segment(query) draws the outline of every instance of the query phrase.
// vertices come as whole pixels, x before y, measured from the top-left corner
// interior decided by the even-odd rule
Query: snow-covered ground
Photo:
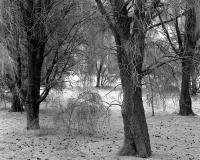
[[[54,109],[57,104],[47,104],[49,105],[42,104],[40,112],[40,121],[41,129],[36,131],[25,131],[26,123],[26,118],[25,113],[11,113],[6,109],[1,108],[0,113],[0,160],[5,160],[9,159],[18,160],[95,160],[138,160],[142,158],[130,157],[120,157],[116,155],[123,143],[123,124],[119,106],[115,105],[111,107],[111,112],[110,129],[103,131],[99,134],[91,135],[69,135],[66,128],[60,123],[55,123],[55,117],[56,113]],[[150,136],[153,155],[147,160],[173,160],[177,159],[182,160],[200,160],[200,116],[195,116],[183,117],[176,114],[178,110],[178,99],[175,98],[166,100],[166,112],[162,112],[162,102],[158,100],[155,108],[156,112],[154,117],[151,116],[151,109],[147,104],[144,96],[144,106],[146,111],[146,115]],[[104,90],[102,89],[98,91],[105,101],[116,103],[120,96],[120,90],[116,90],[109,93],[109,90]],[[70,97],[74,97],[77,93],[77,91],[71,90],[67,90],[64,94],[58,93],[51,95],[55,98],[62,96],[61,100],[66,100]],[[195,113],[200,114],[200,101],[198,97],[193,100],[193,106]]]

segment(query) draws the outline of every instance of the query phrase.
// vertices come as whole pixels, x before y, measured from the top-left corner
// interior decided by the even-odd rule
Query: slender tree
[[[5,39],[2,42],[7,50],[9,51],[9,55],[15,62],[16,63],[15,67],[15,72],[4,71],[4,76],[6,84],[12,94],[12,100],[11,109],[8,111],[15,112],[19,112],[23,111],[23,106],[19,96],[15,87],[16,84],[20,89],[22,86],[22,72],[24,71],[22,68],[22,55],[23,51],[20,45],[20,41],[22,38],[24,32],[23,31],[19,26],[20,26],[20,17],[19,12],[15,12],[14,6],[8,1],[2,1],[1,4],[1,39]]]
[[[159,19],[161,21],[164,34],[167,39],[172,50],[175,54],[176,56],[180,58],[181,64],[182,75],[181,82],[181,90],[179,104],[180,109],[179,114],[184,116],[193,115],[194,115],[192,108],[192,104],[190,92],[190,82],[192,70],[192,66],[196,60],[195,59],[195,55],[196,43],[198,39],[198,32],[197,34],[198,27],[197,14],[198,10],[196,9],[194,4],[198,2],[199,3],[198,1],[190,1],[188,0],[184,1],[171,1],[171,2],[176,4],[169,7],[171,8],[168,9],[169,13],[171,9],[173,17],[168,15],[173,22],[174,23],[167,24],[163,23],[164,19],[160,14]],[[184,17],[184,21],[179,17]],[[169,31],[168,27],[173,28]],[[172,33],[169,32],[172,31]]]

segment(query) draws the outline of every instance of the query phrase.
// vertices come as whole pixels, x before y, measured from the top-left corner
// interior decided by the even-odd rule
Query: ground
[[[26,131],[26,117],[25,113],[14,113],[8,112],[8,109],[1,108],[0,113],[0,160],[5,160],[9,159],[18,160],[104,160],[139,160],[142,158],[132,157],[121,157],[117,156],[117,152],[118,152],[123,143],[123,128],[122,117],[120,111],[120,107],[116,105],[111,107],[111,113],[110,126],[108,129],[92,135],[69,134],[65,126],[57,122],[55,124],[55,117],[56,113],[55,108],[42,105],[40,112],[40,121],[41,129],[34,131]],[[176,114],[178,107],[177,99],[166,101],[167,110],[166,112],[162,112],[161,102],[156,103],[156,112],[154,117],[151,116],[150,107],[144,102],[152,149],[152,156],[147,160],[173,160],[177,159],[184,160],[200,160],[200,116],[195,116],[183,117]],[[109,90],[101,90],[98,92],[102,95],[103,99],[110,102],[119,99],[119,91],[114,91],[108,94]],[[200,103],[196,97],[193,101],[194,112],[199,113],[198,107]],[[72,92],[65,94],[70,96]]]

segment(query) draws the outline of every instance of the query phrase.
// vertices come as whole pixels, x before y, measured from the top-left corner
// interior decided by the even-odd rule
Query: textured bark
[[[179,114],[184,116],[193,115],[194,115],[193,111],[192,110],[192,105],[190,93],[190,83],[191,67],[192,63],[191,60],[194,54],[195,50],[196,40],[195,31],[195,27],[196,21],[195,12],[194,8],[190,8],[186,15],[185,26],[185,35],[184,39],[185,47],[183,54],[181,55],[182,57],[182,75],[181,94],[179,103],[180,109]]]
[[[181,90],[180,103],[179,101],[180,109],[179,114],[184,116],[193,115],[194,115],[194,114],[192,110],[192,105],[190,93],[190,68],[191,64],[189,60],[185,59],[183,59],[182,62],[182,79]]]
[[[38,129],[40,128],[39,123],[39,104],[37,103],[31,102],[33,103],[30,103],[26,105],[27,115],[27,130],[29,130],[32,129],[30,130]]]
[[[39,103],[40,95],[40,86],[41,76],[42,66],[44,58],[45,45],[46,41],[46,30],[44,22],[40,21],[39,22],[37,17],[43,16],[45,7],[49,5],[46,4],[47,1],[44,2],[40,0],[38,1],[29,0],[31,1],[27,1],[26,7],[22,6],[25,4],[21,3],[20,2],[21,8],[21,10],[24,22],[25,30],[27,37],[27,62],[28,60],[27,67],[28,76],[27,81],[27,93],[25,103],[26,108],[27,112],[27,129],[39,129],[39,107],[40,101]]]
[[[123,156],[132,155],[137,155],[141,157],[149,157],[151,154],[151,149],[149,136],[148,131],[143,104],[142,95],[142,84],[141,86],[142,77],[140,74],[142,70],[143,63],[144,47],[144,43],[145,37],[144,33],[140,30],[141,31],[135,31],[134,37],[132,37],[132,41],[136,43],[130,43],[128,33],[125,37],[115,36],[115,38],[117,45],[122,47],[118,47],[118,61],[123,91],[123,99],[122,114],[124,125],[124,134],[125,138],[123,147],[119,153],[119,155]],[[127,43],[131,45],[130,47],[135,49],[134,52],[126,49]],[[139,28],[137,22],[133,29]]]
[[[142,95],[141,83],[142,79],[142,71],[144,52],[145,42],[145,31],[148,24],[150,24],[151,20],[146,13],[146,8],[145,8],[147,1],[145,0],[134,0],[134,10],[131,17],[129,17],[128,5],[130,1],[118,0],[109,0],[112,10],[112,14],[108,13],[104,7],[101,0],[95,0],[99,9],[101,13],[105,18],[109,26],[113,33],[115,40],[117,48],[118,63],[120,71],[120,76],[122,84],[123,93],[123,97],[122,114],[124,125],[124,135],[125,137],[124,144],[119,154],[123,156],[136,155],[140,157],[149,157],[151,154],[151,149],[150,142],[146,120],[143,106]],[[151,9],[152,14],[158,5],[159,5],[160,1],[153,1]],[[108,16],[112,15],[112,17]]]
[[[132,78],[123,73],[122,74],[122,78],[121,76],[123,87],[123,91],[124,97],[122,110],[122,114],[124,125],[124,135],[125,137],[124,144],[119,154],[120,155],[124,156],[125,155],[138,155],[141,157],[149,157],[151,154],[151,150],[149,137],[147,125],[145,116],[144,111],[142,97],[142,91],[140,86],[134,86],[134,81],[133,83]]]
[[[17,66],[17,73],[15,77],[16,84],[14,84],[11,90],[12,90],[12,101],[11,110],[9,111],[14,112],[20,112],[24,111],[22,102],[19,95],[21,93],[17,93],[16,87],[20,89],[22,88],[22,68],[21,57],[18,51],[17,54],[17,62],[16,60]]]
[[[34,41],[28,41],[29,43],[28,65],[28,86],[26,103],[27,117],[27,129],[38,129],[39,127],[39,105],[38,101],[40,97],[40,82],[42,67],[43,59],[44,47],[46,46],[42,45],[36,51],[34,48],[38,47],[36,42]]]
[[[15,86],[15,84],[18,84],[14,82],[16,81],[14,80],[13,80],[11,76],[8,74],[6,76],[6,84],[8,87],[12,95],[11,104],[11,110],[10,108],[9,112],[22,112],[23,110],[23,106],[20,99],[19,95],[17,93]]]

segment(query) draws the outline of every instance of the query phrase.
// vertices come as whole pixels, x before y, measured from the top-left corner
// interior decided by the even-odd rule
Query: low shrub
[[[79,131],[77,132],[81,133],[85,133],[92,134],[103,131],[105,127],[106,128],[110,126],[109,125],[110,112],[109,108],[104,105],[101,97],[98,93],[90,91],[84,91],[77,96],[77,98],[69,98],[67,104],[67,106],[63,106],[61,103],[62,107],[62,111],[59,113],[62,120],[64,121],[68,128],[70,132],[73,130]]]

